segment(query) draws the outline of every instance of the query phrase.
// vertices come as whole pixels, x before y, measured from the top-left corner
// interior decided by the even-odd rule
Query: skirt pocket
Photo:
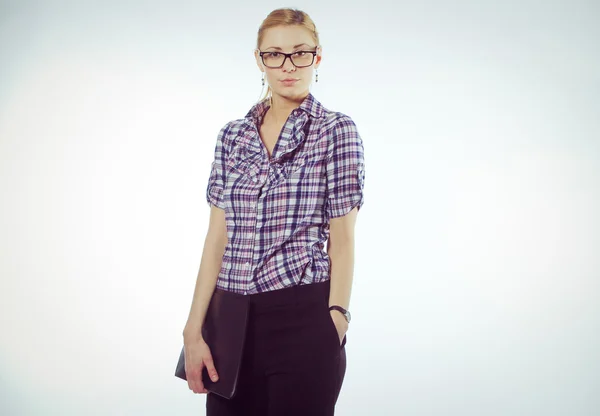
[[[328,303],[326,303],[323,309],[324,311],[323,315],[325,320],[326,320],[326,324],[329,328],[328,332],[330,333],[329,339],[330,337],[335,343],[336,349],[340,349],[344,347],[346,342],[346,337],[345,335],[341,343],[339,337],[338,332],[329,310]]]

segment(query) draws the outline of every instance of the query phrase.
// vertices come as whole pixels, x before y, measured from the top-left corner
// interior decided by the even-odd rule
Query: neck
[[[283,124],[287,119],[292,111],[300,106],[302,102],[308,95],[308,92],[302,96],[298,97],[294,97],[293,99],[276,95],[271,95],[271,106],[269,110],[271,114],[272,119],[277,123]]]

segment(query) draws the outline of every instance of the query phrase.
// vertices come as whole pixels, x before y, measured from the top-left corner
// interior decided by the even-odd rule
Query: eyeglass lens
[[[307,66],[311,65],[314,59],[314,54],[307,52],[299,51],[290,56],[293,64],[298,67]],[[273,67],[278,67],[282,65],[286,56],[279,52],[268,52],[263,54],[263,61],[266,66]]]

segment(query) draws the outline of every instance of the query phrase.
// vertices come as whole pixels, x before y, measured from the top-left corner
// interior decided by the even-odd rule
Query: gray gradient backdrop
[[[600,136],[600,9],[596,1],[505,1],[345,2],[339,1],[259,2],[15,2],[0,1],[0,362],[0,415],[204,415],[205,395],[195,395],[173,373],[180,349],[209,215],[205,192],[216,135],[225,122],[243,116],[261,93],[260,74],[252,55],[258,26],[272,9],[284,6],[300,7],[313,17],[321,34],[323,62],[311,91],[328,108],[349,114],[359,126],[366,150],[366,202],[357,223],[355,276],[351,305],[354,319],[348,334],[348,370],[337,408],[337,415],[478,416],[590,416],[600,414]]]

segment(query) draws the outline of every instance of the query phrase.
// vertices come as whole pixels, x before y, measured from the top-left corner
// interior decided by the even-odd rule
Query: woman
[[[208,416],[237,415],[333,415],[346,368],[345,344],[350,318],[348,307],[351,291],[354,256],[354,229],[357,213],[363,203],[364,171],[363,145],[354,123],[347,115],[325,109],[308,90],[322,58],[318,35],[314,23],[306,13],[292,9],[278,9],[269,14],[259,29],[255,59],[268,89],[265,97],[250,109],[244,118],[227,123],[218,135],[206,196],[211,207],[210,222],[190,314],[184,332],[185,366],[190,389],[197,393],[207,393],[200,374],[204,366],[213,381],[218,381],[218,370],[200,330],[214,289],[248,295],[250,308],[239,380],[234,398],[228,399],[209,393],[206,404]]]

